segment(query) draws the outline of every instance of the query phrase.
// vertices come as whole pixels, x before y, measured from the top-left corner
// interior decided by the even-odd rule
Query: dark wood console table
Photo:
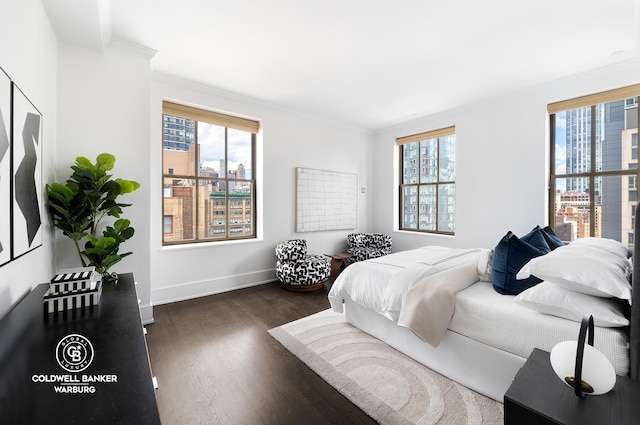
[[[133,274],[121,274],[118,283],[104,283],[100,304],[94,307],[49,314],[43,312],[43,295],[49,284],[39,285],[10,311],[0,322],[0,422],[10,424],[160,424],[145,338],[141,321]],[[79,354],[91,353],[92,357],[85,356],[87,361],[80,366],[86,368],[80,371],[69,371],[60,364],[68,353],[72,359]],[[91,346],[82,352],[67,343],[78,334]],[[64,347],[68,347],[67,353],[62,354]]]

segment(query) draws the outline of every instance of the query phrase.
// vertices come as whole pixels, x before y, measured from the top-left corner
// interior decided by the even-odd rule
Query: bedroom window
[[[256,237],[256,176],[255,146],[259,123],[256,121],[163,101],[163,177],[163,245],[247,239]],[[168,226],[167,217],[171,217],[171,232],[167,232]]]
[[[400,152],[400,226],[400,230],[454,235],[455,231],[455,155],[456,151],[455,136],[455,127],[449,127],[444,129],[398,138],[396,142],[399,146]]]
[[[637,187],[638,170],[637,145],[639,115],[638,102],[640,84],[619,89],[560,102],[548,105],[550,120],[550,140],[549,221],[555,232],[565,242],[584,237],[604,237],[631,244],[628,235],[632,233],[635,219],[633,209],[638,200]]]

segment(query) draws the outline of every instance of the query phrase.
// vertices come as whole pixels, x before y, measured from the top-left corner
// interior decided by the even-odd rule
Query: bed
[[[430,368],[469,388],[501,402],[514,377],[534,348],[550,351],[557,342],[577,339],[581,317],[575,311],[591,314],[594,308],[601,322],[596,321],[594,346],[609,358],[617,374],[638,380],[638,353],[640,349],[640,312],[631,308],[633,301],[640,303],[640,291],[630,291],[638,276],[630,276],[631,264],[638,264],[640,253],[619,254],[625,259],[614,258],[610,246],[591,239],[561,247],[532,261],[520,270],[521,277],[540,274],[542,282],[534,287],[537,293],[546,296],[550,280],[546,273],[553,268],[553,262],[562,265],[560,273],[567,273],[567,269],[578,267],[577,273],[595,281],[595,293],[584,294],[573,288],[562,287],[562,296],[571,298],[560,306],[571,304],[570,312],[547,311],[530,305],[531,301],[526,299],[533,290],[524,291],[519,295],[501,295],[494,289],[491,279],[492,249],[458,249],[430,246],[391,254],[387,256],[352,264],[336,279],[328,295],[332,310],[344,313],[347,321]],[[604,298],[598,291],[611,289],[597,286],[620,279],[617,296]],[[562,279],[552,275],[555,287]],[[606,273],[616,273],[615,279]],[[581,304],[583,297],[588,304]]]

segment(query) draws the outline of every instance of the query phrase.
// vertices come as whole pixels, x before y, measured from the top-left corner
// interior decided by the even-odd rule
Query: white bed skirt
[[[526,359],[484,344],[448,330],[437,349],[422,341],[406,328],[398,326],[386,318],[348,299],[345,299],[345,317],[348,322],[433,370],[475,391],[503,403],[504,395],[519,370],[524,364]]]

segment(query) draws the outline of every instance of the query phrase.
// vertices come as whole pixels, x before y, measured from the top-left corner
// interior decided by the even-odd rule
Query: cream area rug
[[[381,424],[493,425],[503,423],[503,408],[502,404],[468,389],[444,377],[406,356],[377,339],[346,323],[343,315],[327,310],[270,330],[270,334],[321,377],[367,414]]]

